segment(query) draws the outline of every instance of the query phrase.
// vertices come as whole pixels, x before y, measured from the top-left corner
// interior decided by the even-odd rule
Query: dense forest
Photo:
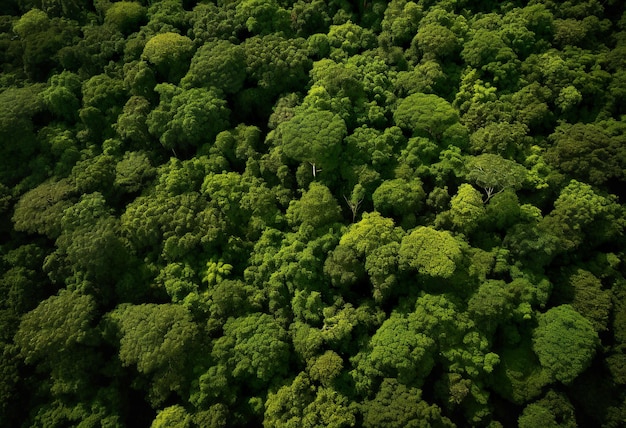
[[[4,427],[492,427],[621,427],[626,423],[626,68],[626,13],[622,0],[441,0],[137,0],[1,0],[0,29],[0,425]]]

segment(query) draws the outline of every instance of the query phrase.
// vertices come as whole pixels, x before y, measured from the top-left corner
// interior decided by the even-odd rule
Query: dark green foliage
[[[457,0],[269,0],[206,1],[188,0],[6,0],[0,10],[0,426],[289,427],[622,426],[626,413],[625,169],[626,19],[623,1],[609,0],[505,2]]]

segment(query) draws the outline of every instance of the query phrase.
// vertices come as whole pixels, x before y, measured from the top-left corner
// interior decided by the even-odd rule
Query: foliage
[[[597,335],[589,321],[568,305],[562,305],[550,309],[539,317],[539,324],[533,335],[533,348],[542,366],[548,370],[554,378],[564,383],[571,383],[590,363],[595,351],[598,341]]]
[[[248,0],[226,1],[168,0],[6,0],[0,7],[0,295],[0,420],[3,426],[347,427],[352,426],[621,426],[626,415],[625,192],[626,5],[618,0],[534,1],[378,0]]]

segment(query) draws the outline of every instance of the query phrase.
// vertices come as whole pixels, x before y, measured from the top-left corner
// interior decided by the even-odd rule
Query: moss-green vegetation
[[[0,10],[0,423],[8,427],[283,427],[622,426],[626,416],[626,210],[626,15],[623,1],[327,0],[124,0],[4,0]]]

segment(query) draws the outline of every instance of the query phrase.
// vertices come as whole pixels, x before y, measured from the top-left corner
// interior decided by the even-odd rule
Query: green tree
[[[593,324],[595,330],[599,333],[608,330],[609,316],[613,306],[611,300],[611,295],[610,290],[602,289],[604,288],[601,280],[589,271],[581,268],[573,268],[564,271],[555,281],[555,285],[552,298],[556,302],[570,305]]]
[[[96,350],[101,342],[99,332],[94,328],[98,317],[95,300],[90,296],[63,290],[43,301],[34,309],[23,316],[14,338],[15,344],[19,350],[19,355],[26,364],[36,366],[38,371],[45,374],[50,381],[42,383],[42,392],[44,397],[53,397],[75,403],[80,400],[89,401],[95,394],[93,386],[99,374],[99,368],[104,363]]]
[[[249,32],[262,35],[285,32],[290,28],[290,21],[289,12],[280,6],[278,1],[274,0],[269,1],[255,0],[245,0],[237,4],[235,18],[244,23]]]
[[[93,323],[96,316],[96,305],[94,299],[90,296],[64,290],[49,298],[39,304],[35,309],[23,316],[14,340],[25,362],[30,364],[37,363],[48,365],[61,358],[69,351],[83,345],[92,345],[97,343],[98,339],[93,328]]]
[[[623,180],[623,175],[626,168],[626,153],[618,136],[612,136],[607,131],[607,127],[600,124],[589,124],[578,123],[574,124],[561,124],[549,138],[553,144],[546,153],[546,160],[553,166],[575,178],[594,185],[601,185],[606,183],[610,180]]]
[[[509,160],[495,154],[483,154],[475,157],[468,157],[466,166],[467,172],[467,179],[473,182],[485,191],[486,201],[495,195],[507,189],[517,190],[522,187],[528,173],[524,167],[514,161]]]
[[[554,209],[539,224],[540,229],[550,233],[557,237],[562,250],[570,251],[578,247],[584,242],[589,246],[595,246],[605,242],[609,242],[621,235],[624,226],[620,220],[621,210],[616,201],[614,195],[603,196],[595,192],[590,185],[573,180],[562,190],[554,205]]]
[[[486,153],[490,153],[499,155],[506,159],[514,159],[521,155],[528,146],[529,137],[527,137],[528,127],[521,123],[512,123],[499,122],[495,123],[490,123],[483,127],[476,130],[470,137],[470,148],[471,152],[477,154]]]
[[[151,134],[160,140],[164,147],[175,151],[178,147],[185,154],[194,147],[213,141],[216,135],[228,127],[230,111],[219,93],[212,89],[198,88],[183,90],[170,84],[161,84],[156,86],[156,90],[160,95],[160,104],[147,116],[146,123]]]
[[[392,428],[433,426],[450,427],[455,426],[447,417],[443,416],[440,408],[434,404],[430,404],[423,400],[421,390],[404,385],[394,378],[385,378],[379,388],[374,399],[362,402],[363,426],[369,428],[384,426]]]
[[[63,71],[62,73],[53,75],[49,80],[49,86],[42,93],[43,100],[46,106],[52,113],[61,118],[71,122],[77,120],[77,113],[80,106],[81,84],[80,78],[74,73],[67,71]]]
[[[399,127],[409,131],[415,136],[422,136],[429,137],[437,141],[441,141],[446,134],[446,131],[459,122],[459,116],[457,112],[447,101],[434,94],[429,94],[415,93],[400,101],[396,110],[393,115],[395,122]],[[467,134],[467,130],[460,130],[458,131]]]
[[[151,108],[150,102],[145,98],[141,96],[133,95],[129,99],[124,106],[122,113],[118,116],[117,121],[113,126],[118,135],[124,140],[129,141],[142,148],[147,148],[150,142],[150,137],[146,121]]]
[[[312,174],[315,178],[323,169],[329,172],[337,167],[341,151],[341,143],[347,132],[345,123],[339,116],[328,111],[318,110],[305,110],[297,113],[291,120],[281,123],[277,129],[285,155],[295,160],[309,163],[312,168]]]
[[[232,94],[239,92],[242,88],[246,77],[246,60],[244,48],[240,45],[236,45],[226,40],[218,40],[220,41],[210,42],[200,47],[196,52],[192,60],[189,70],[180,83],[185,88],[198,87],[217,88],[221,90],[225,93]]]
[[[126,152],[122,160],[117,163],[115,167],[115,179],[113,184],[118,188],[125,192],[132,193],[140,190],[155,176],[156,171],[145,152]]]
[[[144,48],[142,55],[143,59],[154,66],[159,76],[168,82],[176,84],[186,73],[189,67],[189,63],[194,53],[194,46],[192,40],[185,36],[171,32],[156,35],[148,40]]]
[[[61,233],[61,218],[64,210],[72,205],[72,197],[76,191],[75,187],[68,180],[64,179],[59,181],[51,180],[43,183],[37,187],[24,194],[16,204],[14,214],[12,218],[16,230],[42,234],[54,239]]]
[[[246,39],[243,45],[246,57],[247,74],[261,88],[272,96],[299,90],[308,80],[308,75],[311,65],[311,61],[308,57],[307,52],[308,48],[306,40],[301,38],[285,38],[275,34],[263,36],[254,36]]]
[[[68,19],[52,18],[44,11],[35,7],[29,10],[16,20],[12,30],[21,39],[23,48],[22,59],[24,70],[28,77],[36,81],[46,81],[50,73],[59,63],[59,54],[62,49],[77,42],[79,31],[77,22]]]
[[[13,185],[29,175],[28,168],[28,163],[36,153],[36,140],[35,135],[36,129],[32,120],[35,115],[43,111],[44,104],[40,95],[42,89],[38,84],[21,88],[9,88],[0,93],[0,137],[2,142],[0,146],[0,153],[3,167],[0,171],[0,181],[7,185]]]
[[[451,199],[450,204],[450,210],[440,215],[436,220],[444,222],[449,221],[453,229],[466,233],[470,233],[477,228],[485,217],[486,210],[480,192],[468,183],[462,183],[457,192]]]
[[[147,21],[146,10],[140,3],[131,1],[121,1],[112,4],[106,11],[104,21],[104,23],[115,27],[124,34],[130,34],[136,30]]]
[[[158,411],[157,415],[151,425],[151,428],[166,428],[170,427],[175,428],[189,428],[191,425],[192,418],[181,405],[173,405]]]
[[[379,187],[373,192],[372,199],[374,208],[382,214],[387,216],[391,215],[397,218],[403,216],[415,216],[420,210],[426,195],[422,187],[422,182],[418,179],[414,179],[410,181],[399,178],[397,179],[383,181]]]
[[[560,305],[549,310],[538,317],[539,326],[533,331],[533,349],[542,365],[550,374],[553,378],[565,384],[569,384],[588,367],[595,353],[599,340],[591,322],[577,312],[569,305]]]
[[[212,355],[219,363],[225,365],[231,377],[240,382],[244,381],[250,387],[258,389],[286,375],[288,367],[289,355],[289,347],[286,341],[287,333],[281,325],[272,317],[266,314],[257,312],[243,317],[228,319],[223,327],[224,335],[215,341],[213,346]]]
[[[183,393],[187,388],[189,363],[190,355],[198,338],[198,326],[193,322],[189,313],[185,308],[179,305],[167,304],[147,304],[135,305],[123,304],[108,314],[109,319],[117,329],[119,337],[119,358],[124,366],[136,366],[138,372],[147,377],[151,382],[149,389],[150,402],[156,405],[162,403],[169,397],[171,392]]]
[[[416,270],[421,274],[430,277],[446,279],[450,278],[454,273],[463,256],[462,249],[462,245],[449,232],[436,230],[431,227],[419,226],[403,238],[401,244],[399,251],[399,258],[400,268],[404,270]]]
[[[329,189],[325,186],[316,182],[312,182],[308,190],[304,192],[301,199],[292,201],[287,209],[286,218],[292,225],[297,226],[301,224],[306,224],[318,228],[330,225],[341,220],[340,208]]]
[[[574,407],[569,401],[567,397],[563,394],[550,390],[544,397],[537,401],[526,406],[518,419],[519,428],[530,428],[539,425],[547,427],[562,427],[575,428],[578,426]]]

